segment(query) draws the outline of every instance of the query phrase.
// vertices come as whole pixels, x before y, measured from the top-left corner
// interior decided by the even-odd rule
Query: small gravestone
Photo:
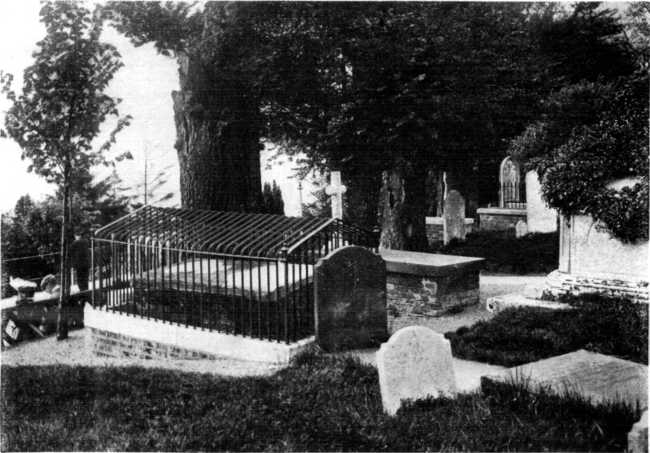
[[[443,240],[444,244],[448,244],[453,239],[465,240],[465,201],[462,195],[457,190],[451,190],[448,194],[444,204],[443,217]]]
[[[404,400],[415,400],[430,397],[453,397],[456,392],[456,387],[450,343],[443,335],[421,326],[410,326],[401,329],[391,336],[388,342],[383,344],[377,354],[377,364],[381,396],[384,409],[388,414],[393,415],[397,412]]]
[[[314,278],[316,341],[326,351],[337,351],[367,347],[377,346],[388,338],[387,327],[386,294],[386,264],[380,256],[365,248],[356,246],[346,246],[332,252],[316,264]]]
[[[515,232],[516,238],[520,238],[528,234],[528,226],[526,222],[522,220],[520,220],[516,223],[515,228]]]

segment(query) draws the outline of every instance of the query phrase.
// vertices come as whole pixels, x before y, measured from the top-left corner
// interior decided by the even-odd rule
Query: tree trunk
[[[61,288],[58,306],[57,321],[57,340],[63,340],[68,338],[68,311],[67,307],[69,301],[71,278],[69,255],[70,214],[70,180],[71,166],[69,157],[64,164],[63,189],[63,215],[61,233],[60,268],[60,282]]]
[[[259,103],[239,81],[214,81],[203,67],[199,59],[180,54],[179,61],[180,90],[172,93],[177,134],[176,149],[179,157],[181,201],[183,207],[229,211],[253,211],[258,208],[261,197],[261,182],[259,152],[262,147],[260,143],[261,127]]]
[[[426,251],[428,247],[425,228],[426,184],[427,168],[414,169],[399,165],[394,168],[383,173],[380,198],[381,208],[381,225],[380,244],[381,248],[417,251]]]

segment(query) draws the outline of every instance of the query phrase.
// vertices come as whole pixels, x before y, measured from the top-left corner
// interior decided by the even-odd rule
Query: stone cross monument
[[[326,187],[325,191],[331,198],[332,218],[342,219],[343,215],[343,195],[346,191],[347,187],[341,183],[341,171],[332,171],[330,178],[330,185]]]

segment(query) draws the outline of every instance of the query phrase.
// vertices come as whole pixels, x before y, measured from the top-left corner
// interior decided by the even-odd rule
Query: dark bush
[[[559,250],[557,233],[533,233],[517,239],[507,232],[480,231],[467,235],[465,242],[453,240],[438,251],[438,253],[466,256],[486,257],[485,270],[492,273],[537,274],[548,273],[557,268]]]
[[[442,450],[499,451],[624,450],[627,433],[640,414],[635,410],[621,406],[590,406],[580,399],[531,394],[524,387],[502,384],[487,386],[481,393],[461,394],[458,398],[420,401],[402,408],[394,418],[383,414],[376,370],[351,359],[335,359],[309,353],[291,367],[270,377],[242,378],[222,378],[155,369],[67,367],[2,367],[2,450],[146,450],[179,451],[198,450],[221,451],[409,451]]]
[[[480,321],[470,327],[464,327],[446,334],[451,342],[453,354],[458,357],[507,366],[514,366],[581,349],[585,349],[647,364],[648,360],[648,305],[636,304],[626,299],[610,298],[598,295],[564,296],[561,301],[571,305],[573,310],[552,310],[531,307],[513,308],[502,311],[489,321]]]

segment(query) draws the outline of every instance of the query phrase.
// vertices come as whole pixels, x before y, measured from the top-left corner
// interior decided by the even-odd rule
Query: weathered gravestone
[[[515,228],[515,234],[516,238],[520,238],[528,234],[528,226],[526,222],[522,220],[520,220],[516,223]]]
[[[444,204],[443,219],[443,240],[444,244],[448,244],[454,238],[461,240],[465,240],[465,201],[461,194],[455,190],[451,190],[448,194]]]
[[[387,327],[386,296],[386,264],[380,256],[365,248],[356,246],[346,246],[332,252],[316,264],[314,279],[316,339],[319,345],[326,351],[336,351],[376,346],[388,338]]]
[[[383,344],[377,353],[377,364],[381,396],[384,409],[388,414],[393,415],[397,412],[404,400],[413,400],[422,399],[427,397],[454,396],[456,392],[456,388],[450,343],[443,335],[421,326],[410,326],[401,329],[392,335],[388,342]]]

